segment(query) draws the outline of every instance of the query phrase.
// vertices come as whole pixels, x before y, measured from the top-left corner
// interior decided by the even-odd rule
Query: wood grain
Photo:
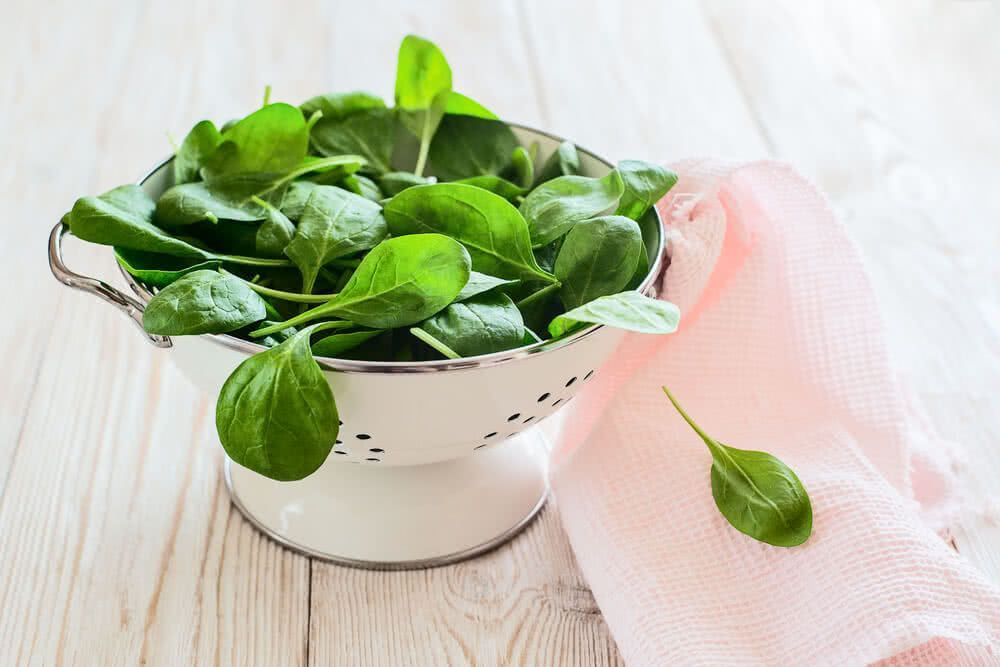
[[[995,388],[1000,365],[1000,271],[991,254],[998,247],[1000,204],[995,185],[1000,136],[992,117],[1000,103],[1000,7],[991,2],[775,3],[765,12],[734,0],[576,4],[570,12],[559,3],[388,2],[298,2],[46,3],[18,0],[5,7],[11,34],[0,43],[0,58],[12,75],[0,78],[0,180],[8,197],[0,245],[0,277],[8,295],[0,407],[0,665],[340,665],[620,665],[621,657],[577,567],[553,502],[520,538],[492,553],[458,565],[420,572],[365,572],[310,561],[264,539],[229,505],[208,397],[202,396],[112,308],[55,284],[42,261],[43,238],[76,197],[133,180],[170,149],[164,133],[177,137],[203,116],[222,121],[258,104],[265,84],[273,84],[276,98],[297,102],[321,90],[364,88],[391,98],[395,53],[400,35],[413,31],[433,38],[452,59],[456,87],[511,120],[555,130],[608,157],[666,160],[708,154],[789,159],[827,191],[861,248],[880,296],[897,360],[940,429],[968,449],[969,495],[985,507],[1000,488],[1000,413]],[[955,520],[960,550],[1000,580],[1000,530],[974,512]],[[76,243],[67,252],[72,267],[92,275],[114,275],[108,252]]]

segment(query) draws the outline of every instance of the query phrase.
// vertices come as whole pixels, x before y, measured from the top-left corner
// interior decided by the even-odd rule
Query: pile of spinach
[[[77,201],[62,221],[82,240],[112,246],[121,266],[155,293],[142,317],[145,330],[159,335],[231,334],[267,347],[239,365],[223,385],[217,402],[216,425],[222,445],[232,460],[274,480],[297,480],[310,475],[325,461],[337,437],[340,424],[335,399],[314,356],[376,361],[424,361],[489,354],[564,337],[596,323],[655,335],[672,333],[680,315],[674,304],[644,297],[636,289],[650,271],[649,251],[658,223],[651,208],[677,182],[674,173],[642,161],[623,161],[602,178],[583,177],[577,147],[566,141],[542,164],[535,165],[537,146],[521,146],[512,129],[480,104],[453,90],[450,65],[436,45],[410,34],[400,44],[393,108],[378,96],[363,91],[317,95],[298,106],[268,101],[250,115],[218,127],[208,119],[195,124],[177,149],[172,163],[174,184],[154,202],[139,186],[126,185]],[[793,473],[767,454],[731,449],[709,438],[686,416],[713,453],[712,488],[721,511],[739,529],[772,544],[791,545],[804,541],[812,524],[808,497]]]

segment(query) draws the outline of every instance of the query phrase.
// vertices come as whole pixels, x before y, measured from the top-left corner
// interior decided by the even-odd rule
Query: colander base
[[[545,440],[536,427],[494,446],[460,458],[432,464],[384,467],[330,460],[311,476],[298,482],[274,482],[226,459],[225,468],[226,481],[234,504],[253,525],[279,543],[304,554],[343,565],[371,569],[416,569],[440,566],[480,555],[510,540],[535,517],[544,504],[548,494]]]

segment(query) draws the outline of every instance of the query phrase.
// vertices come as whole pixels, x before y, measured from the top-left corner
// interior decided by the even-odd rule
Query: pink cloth
[[[879,313],[858,253],[819,192],[789,167],[771,162],[739,165],[690,160],[674,166],[681,180],[658,206],[666,224],[671,262],[660,295],[682,308],[681,330],[669,337],[629,334],[616,355],[571,404],[564,436],[554,456],[553,482],[564,523],[581,567],[628,665],[861,665],[885,660],[894,665],[1000,665],[1000,591],[956,552],[925,522],[952,495],[949,447],[911,417],[890,368]],[[795,469],[810,494],[814,511],[813,535],[805,545],[787,550],[759,543],[731,528],[714,506],[709,483],[710,453],[682,420],[659,388],[665,383],[708,434],[734,447],[770,451]]]

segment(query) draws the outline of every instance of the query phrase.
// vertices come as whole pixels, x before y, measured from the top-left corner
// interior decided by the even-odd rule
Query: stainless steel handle
[[[69,227],[60,222],[55,225],[50,234],[48,254],[50,270],[57,280],[68,286],[94,295],[115,306],[134,322],[148,341],[156,347],[167,348],[172,347],[171,339],[167,336],[149,334],[143,329],[142,318],[144,306],[141,302],[100,280],[80,275],[69,270],[63,262],[61,245],[63,236],[71,233]]]

